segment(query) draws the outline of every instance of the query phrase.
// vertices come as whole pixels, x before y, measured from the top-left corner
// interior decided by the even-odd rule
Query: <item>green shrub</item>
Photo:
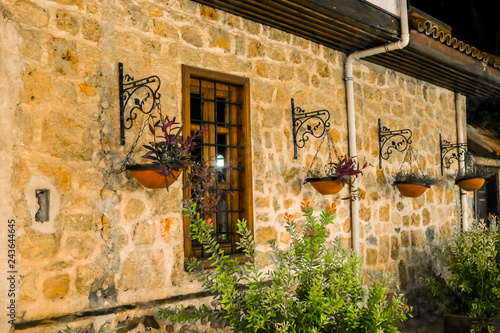
[[[477,319],[474,324],[471,332],[479,332],[484,328],[488,328],[489,332],[493,332],[492,318],[500,315],[500,234],[498,229],[496,217],[491,217],[489,227],[482,221],[473,223],[471,230],[454,234],[450,240],[435,248],[438,258],[446,268],[446,273],[440,273],[435,269],[429,271],[429,277],[425,279],[431,293],[436,299],[442,311],[469,316]]]
[[[286,251],[280,249],[274,240],[270,242],[271,250],[269,255],[273,263],[273,270],[263,273],[256,257],[256,243],[247,227],[246,221],[238,221],[239,246],[248,259],[244,265],[238,265],[237,259],[229,259],[212,235],[213,227],[210,220],[205,222],[196,212],[196,205],[185,201],[183,209],[191,219],[192,238],[201,243],[213,262],[213,269],[203,270],[200,262],[191,258],[188,263],[189,271],[194,272],[205,289],[214,295],[217,301],[215,306],[203,305],[197,308],[180,307],[160,309],[160,317],[180,323],[204,319],[212,321],[224,320],[236,332],[358,332],[381,333],[398,332],[396,324],[407,319],[410,309],[403,303],[402,294],[394,293],[389,290],[390,279],[375,279],[369,287],[365,287],[360,272],[360,262],[357,256],[349,254],[337,238],[330,247],[325,244],[327,237],[327,227],[335,218],[335,203],[328,207],[316,218],[308,200],[303,199],[302,212],[305,219],[303,234],[299,233],[297,225],[291,215],[285,214],[285,229],[291,234],[291,242]]]

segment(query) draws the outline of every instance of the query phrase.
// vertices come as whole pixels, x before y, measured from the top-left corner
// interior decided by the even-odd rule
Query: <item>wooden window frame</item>
[[[243,204],[246,214],[239,219],[247,219],[249,230],[253,232],[253,194],[252,165],[251,128],[250,105],[250,79],[243,77],[233,75],[184,65],[182,65],[182,116],[183,130],[183,135],[186,136],[190,134],[191,114],[190,110],[191,104],[190,92],[191,78],[196,77],[241,86],[243,90],[242,97],[242,108],[243,112],[242,125],[242,141],[244,145],[244,159],[243,164],[245,171]],[[190,232],[190,219],[183,217],[184,250],[185,258],[189,258],[194,257],[191,241]],[[242,253],[236,253],[229,256],[237,259],[242,263],[246,261],[246,256]],[[210,262],[206,259],[202,259],[206,268],[210,267]],[[190,193],[186,188],[183,194],[186,198]],[[185,172],[183,176],[183,181],[187,182],[187,176]]]

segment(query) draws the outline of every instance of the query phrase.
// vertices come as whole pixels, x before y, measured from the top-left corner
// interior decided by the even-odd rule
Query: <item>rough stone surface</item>
[[[59,299],[65,297],[68,292],[70,279],[68,274],[62,274],[51,277],[44,281],[43,286],[43,293],[47,298],[52,299]]]
[[[2,13],[11,13],[0,24],[0,73],[8,85],[0,86],[3,127],[9,132],[0,143],[2,155],[2,185],[10,195],[6,205],[18,219],[17,242],[20,283],[19,320],[35,320],[114,306],[123,306],[197,292],[202,289],[184,269],[184,224],[179,202],[183,195],[181,178],[167,191],[145,189],[125,173],[116,173],[139,132],[144,117],[140,114],[133,128],[126,131],[126,145],[120,145],[117,63],[122,61],[125,73],[137,79],[157,75],[162,81],[160,89],[162,113],[183,120],[182,65],[249,78],[250,132],[252,143],[253,229],[260,254],[269,251],[268,240],[277,238],[280,247],[285,248],[290,239],[284,228],[283,215],[287,211],[301,224],[300,203],[307,196],[317,211],[334,200],[338,206],[338,217],[329,228],[329,243],[338,236],[346,247],[352,245],[350,211],[347,185],[339,194],[325,198],[304,182],[305,174],[319,146],[319,140],[311,139],[293,160],[293,134],[290,125],[290,98],[294,98],[296,105],[308,111],[326,109],[336,113],[330,120],[331,134],[339,155],[348,154],[344,72],[345,54],[285,32],[188,0],[142,1],[55,0],[51,1],[7,0],[2,3]],[[405,292],[417,288],[415,280],[428,261],[429,242],[446,238],[460,225],[457,207],[460,195],[453,184],[432,187],[421,198],[403,198],[391,184],[404,156],[395,152],[378,170],[377,119],[390,129],[411,128],[419,150],[420,164],[426,173],[439,177],[440,170],[435,141],[439,133],[448,133],[450,142],[456,142],[455,93],[367,62],[355,62],[354,70],[357,145],[359,161],[371,163],[360,178],[360,220],[361,258],[364,269],[396,274]],[[121,312],[109,317],[113,324],[130,321],[139,331],[157,310],[156,305],[148,309]],[[34,220],[37,208],[34,190],[51,188],[52,220],[43,224]],[[159,321],[160,331],[186,330],[216,332],[209,324],[198,327],[171,327]],[[142,146],[151,139],[143,137],[131,157],[137,163],[141,163]],[[90,327],[94,319],[87,318],[69,327]],[[211,301],[199,299],[192,302],[198,304]]]

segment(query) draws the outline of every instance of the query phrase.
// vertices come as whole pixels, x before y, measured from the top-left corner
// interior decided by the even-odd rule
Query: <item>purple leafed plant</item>
[[[215,193],[216,186],[214,169],[210,167],[207,161],[201,163],[197,162],[197,156],[195,156],[196,144],[195,140],[201,137],[201,131],[191,131],[190,135],[184,138],[182,135],[182,128],[175,118],[170,119],[167,115],[164,119],[160,119],[149,125],[149,130],[154,139],[147,145],[142,146],[148,150],[142,157],[152,161],[160,166],[161,171],[158,172],[165,177],[165,183],[168,191],[168,185],[167,178],[173,175],[173,170],[186,170],[188,177],[185,187],[190,186],[193,199],[197,202],[199,207],[209,209],[217,204],[218,197]]]
[[[167,189],[168,191],[168,185],[167,178],[173,175],[173,170],[181,170],[186,169],[196,164],[193,157],[196,146],[194,140],[200,136],[202,132],[196,131],[191,131],[191,134],[185,138],[182,137],[182,128],[176,120],[176,118],[170,119],[167,115],[164,119],[160,119],[149,125],[149,130],[153,137],[153,141],[150,141],[148,145],[142,145],[149,151],[141,157],[153,161],[159,165],[161,169],[160,174],[164,176]]]
[[[333,173],[331,173],[331,177],[338,178],[339,181],[347,184],[351,184],[354,178],[358,177],[358,176],[363,174],[362,170],[371,165],[372,164],[366,163],[359,169],[359,163],[352,158],[348,158],[345,155],[339,158],[338,162],[334,162],[330,163],[333,169]]]

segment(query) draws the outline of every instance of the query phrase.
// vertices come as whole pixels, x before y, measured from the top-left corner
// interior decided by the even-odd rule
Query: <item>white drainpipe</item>
[[[459,93],[455,93],[455,103],[457,134],[457,139],[458,143],[464,143],[464,138],[463,115],[463,106],[461,102],[460,95]],[[467,191],[460,189],[461,208],[462,226],[462,231],[468,231],[467,202]],[[459,168],[463,171],[465,168],[465,161],[459,161]]]
[[[357,160],[356,136],[355,125],[354,95],[353,78],[353,65],[354,61],[367,57],[400,49],[402,49],[408,45],[409,41],[408,12],[406,0],[400,0],[401,40],[381,46],[354,52],[347,57],[345,65],[346,97],[348,125],[349,156]],[[358,183],[357,178],[352,185],[353,199],[351,199],[351,215],[352,227],[351,229],[353,250],[360,255],[359,224],[359,201],[357,197]]]

